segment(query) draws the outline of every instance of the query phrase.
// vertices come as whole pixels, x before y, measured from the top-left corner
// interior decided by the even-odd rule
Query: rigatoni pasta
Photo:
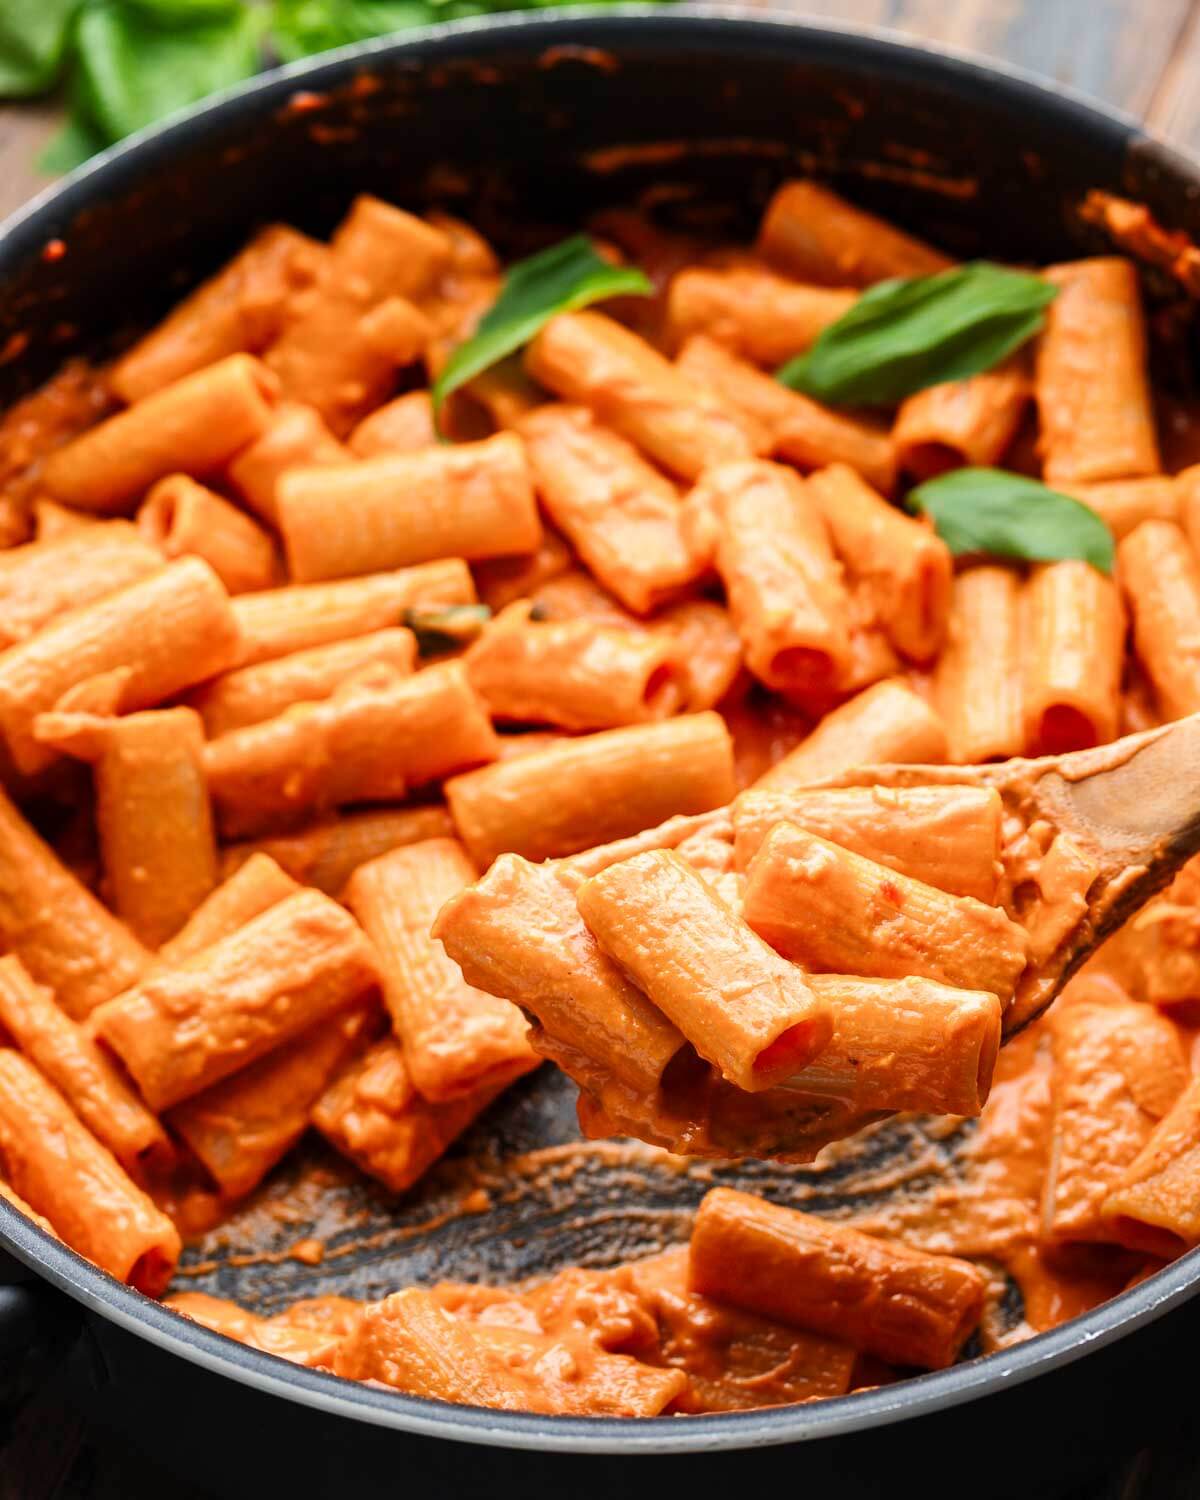
[[[234,663],[242,638],[225,589],[206,562],[188,557],[83,608],[68,613],[0,657],[0,728],[17,768],[29,774],[51,764],[55,753],[36,737],[36,718],[46,711],[66,707],[65,694],[109,673],[122,673],[116,701],[122,711],[148,708]]]
[[[499,1087],[529,1069],[532,1055],[525,1038],[526,1025],[515,1005],[472,988],[431,931],[440,908],[475,878],[475,871],[462,846],[453,839],[433,839],[401,847],[358,867],[346,887],[345,900],[372,942],[378,956],[381,985],[414,1085],[425,1098],[437,1104],[488,1087]]]
[[[633,612],[643,615],[701,577],[706,565],[684,531],[680,495],[674,484],[643,457],[631,441],[602,423],[586,406],[548,404],[521,421],[519,429],[526,446],[540,500],[553,521],[601,583]]]
[[[1133,478],[1161,472],[1145,365],[1145,335],[1136,273],[1130,261],[1110,256],[1050,267],[1044,274],[1059,290],[1048,309],[1045,329],[1037,348],[1035,387],[1038,406],[1045,477],[1049,483],[1083,483]]]
[[[241,636],[235,666],[247,666],[404,623],[408,609],[420,606],[446,606],[475,602],[475,588],[464,560],[452,558],[388,572],[373,573],[346,581],[293,586],[239,597],[231,606]]]
[[[353,801],[399,801],[413,787],[495,758],[498,749],[491,723],[460,662],[454,661],[405,678],[382,666],[352,677],[326,700],[296,704],[276,717],[232,731],[205,746],[205,770],[218,821],[225,834],[242,835],[285,825]]]
[[[85,714],[55,713],[40,716],[36,726],[38,738],[93,764],[96,816],[107,899],[140,941],[155,949],[176,933],[217,884],[217,854],[204,768],[204,738],[201,722],[193,710],[179,707],[104,719]]]
[[[522,443],[510,434],[499,434],[480,443],[435,448],[411,454],[386,455],[341,466],[289,472],[279,483],[276,508],[292,575],[300,583],[364,574],[445,557],[475,558],[533,551],[540,539],[540,528]]]
[[[57,1004],[51,992],[33,981],[18,959],[10,955],[0,959],[0,1027],[44,1077],[61,1093],[85,1125],[135,1179],[143,1177],[149,1167],[169,1165],[174,1153],[164,1128],[139,1097],[126,1075],[80,1024],[73,1022]]]
[[[768,205],[759,231],[758,248],[766,259],[803,280],[837,286],[863,287],[888,278],[933,274],[952,265],[948,257],[878,217],[859,209],[821,184],[808,180],[793,180],[779,188]]]
[[[340,685],[371,667],[383,666],[399,676],[408,676],[416,666],[417,643],[412,631],[398,625],[276,657],[227,672],[192,692],[191,702],[202,718],[207,736],[213,739],[281,714],[298,703],[316,701],[329,697]]]
[[[568,854],[655,824],[677,813],[707,811],[728,801],[734,793],[732,746],[720,716],[711,713],[692,715],[585,736],[451,779],[445,791],[457,828],[476,862],[484,867],[501,852],[517,852],[532,860]]]
[[[454,825],[444,805],[418,805],[410,807],[382,808],[347,814],[309,825],[297,832],[224,847],[222,870],[228,876],[262,854],[277,862],[296,880],[337,897],[357,866],[394,848],[432,838],[453,836]]]
[[[597,417],[671,472],[693,480],[710,464],[748,457],[765,450],[766,434],[756,423],[732,416],[728,409],[678,371],[645,341],[599,313],[565,313],[551,320],[528,348],[525,365],[534,379],[568,401],[590,406]]]
[[[742,639],[748,666],[764,683],[805,706],[821,707],[835,695],[848,668],[849,600],[823,517],[797,476],[784,466],[761,462],[713,468],[692,496],[699,510],[712,513],[715,530],[715,563],[727,590],[731,615]]]
[[[45,1216],[66,1242],[111,1274],[150,1295],[162,1293],[170,1279],[181,1251],[180,1237],[174,1225],[124,1171],[109,1151],[94,1137],[32,1063],[10,1048],[0,1048],[0,1156],[8,1182],[35,1211]]]
[[[731,1081],[747,1091],[764,1090],[800,1068],[826,1046],[831,1033],[831,1015],[804,980],[800,969],[791,969],[736,916],[703,879],[672,850],[650,851],[619,863],[585,881],[575,893],[581,916],[604,952],[635,980],[696,1048]]]
[[[97,1035],[122,1059],[147,1102],[158,1111],[179,1103],[278,1047],[364,994],[376,981],[376,964],[365,937],[349,915],[328,898],[311,891],[302,891],[272,906],[224,939],[171,967],[158,970],[102,1008],[93,1021]]]
[[[207,476],[219,468],[266,429],[279,388],[267,370],[250,355],[236,354],[183,377],[84,433],[49,456],[43,470],[43,481],[52,496],[79,508],[102,513],[118,513],[129,508],[151,483],[181,469],[193,475]]]
[[[550,263],[642,265],[654,295],[557,300],[519,348],[480,371],[462,346],[541,259],[511,270],[466,221],[357,197],[327,243],[273,225],[107,368],[75,361],[0,420],[0,1194],[47,1232],[148,1292],[162,1291],[188,1236],[235,1214],[299,1221],[289,1170],[267,1178],[310,1128],[389,1192],[408,1194],[469,1126],[488,1172],[459,1161],[431,1180],[412,1223],[489,1210],[511,1141],[546,1105],[537,1088],[488,1123],[491,1104],[544,1058],[572,1078],[584,1137],[631,1136],[681,1156],[811,1163],[825,1146],[899,1110],[952,1118],[896,1122],[915,1153],[832,1224],[804,1174],[762,1176],[775,1203],[719,1189],[703,1202],[688,1245],[605,1271],[571,1267],[530,1288],[442,1283],[373,1302],[312,1299],[269,1317],[185,1293],[178,1310],[280,1357],[424,1396],[551,1413],[684,1414],[831,1396],[957,1359],[969,1334],[995,1347],[1002,1276],[1017,1286],[1030,1328],[1049,1327],[1200,1240],[1191,1023],[1200,1009],[1200,874],[1190,866],[1068,985],[1050,1017],[999,1046],[1087,909],[1098,866],[1089,842],[1030,814],[1012,779],[935,767],[1094,746],[1200,708],[1200,484],[1179,462],[1189,409],[1149,385],[1135,263],[1113,256],[1033,272],[965,265],[812,181],[775,186],[754,247],[729,244],[669,196],[597,216],[595,241],[550,248]],[[1038,307],[1039,339],[970,375],[924,387],[910,368],[883,400],[829,373],[864,328],[911,293],[879,282],[935,275],[911,296],[999,281]],[[521,1165],[587,1185],[576,1151],[636,1167],[632,1152],[564,1144]],[[306,1236],[334,1177],[326,1162],[302,1184]],[[977,352],[967,325],[947,331],[956,358]],[[309,1237],[282,1253],[315,1262],[324,1248]],[[1093,514],[1039,494],[1038,476]]]
[[[181,473],[160,480],[148,494],[138,513],[138,526],[143,535],[168,558],[191,555],[203,558],[213,569],[231,595],[269,588],[278,575],[274,544],[261,527],[220,496]]]

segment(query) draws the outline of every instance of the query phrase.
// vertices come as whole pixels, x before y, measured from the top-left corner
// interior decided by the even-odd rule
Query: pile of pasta
[[[1135,268],[1117,255],[1047,269],[1058,291],[1036,344],[982,374],[911,395],[889,417],[821,405],[768,373],[817,339],[874,282],[945,269],[946,257],[810,182],[791,182],[772,198],[753,248],[705,245],[615,210],[594,226],[609,256],[642,264],[657,293],[549,317],[522,353],[478,373],[435,414],[431,383],[499,296],[504,274],[493,249],[464,222],[359,197],[327,243],[272,225],[119,357],[99,367],[76,360],[0,420],[0,1164],[3,1195],[104,1269],[153,1295],[168,1287],[186,1234],[242,1201],[311,1127],[391,1192],[407,1190],[505,1089],[547,1057],[578,1081],[585,1134],[629,1133],[685,1154],[810,1160],[821,1144],[897,1109],[979,1116],[996,1072],[1002,1018],[1023,980],[1080,919],[1094,870],[1056,829],[1021,825],[990,787],[875,785],[856,766],[976,762],[1081,748],[1200,709],[1200,493],[1194,470],[1159,453]],[[847,1390],[857,1356],[932,1368],[953,1358],[980,1317],[982,1276],[970,1267],[721,1191],[706,1200],[688,1255],[612,1273],[565,1273],[535,1295],[447,1287],[264,1321],[208,1309],[226,1331],[342,1373],[481,1404],[638,1412],[707,1409],[692,1323],[738,1308],[718,1364],[790,1350],[797,1375],[763,1401]],[[1189,1006],[1200,1001],[1200,877],[1188,870],[1032,1035],[1021,1066],[1053,1049],[1052,1158],[1022,1178],[1020,1246],[1094,1245],[1162,1258],[1200,1241],[1200,1095],[1188,1078]],[[956,560],[930,524],[894,504],[907,479],[997,463],[1042,477],[1097,511],[1119,541],[1115,577],[1081,561]],[[560,1334],[599,1383],[594,1395],[547,1392],[527,1371]],[[581,1333],[585,1297],[626,1299],[625,1334]],[[898,1345],[885,1330],[928,1295],[928,1320]]]

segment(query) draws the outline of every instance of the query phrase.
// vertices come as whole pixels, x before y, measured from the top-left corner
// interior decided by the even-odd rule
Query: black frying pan
[[[0,406],[40,380],[70,351],[99,350],[157,314],[269,217],[327,232],[356,190],[462,212],[512,252],[527,226],[568,227],[657,183],[663,215],[728,234],[749,233],[771,189],[788,174],[818,172],[859,201],[958,253],[1037,262],[1103,248],[1075,213],[1085,189],[1102,186],[1144,200],[1168,225],[1197,229],[1200,169],[1141,137],[1133,124],[1027,79],[878,36],[724,13],[609,11],[445,26],[283,71],[114,151],[13,218],[0,236]],[[420,1482],[461,1496],[552,1485],[577,1495],[781,1477],[813,1494],[1001,1495],[1083,1471],[1125,1441],[1150,1409],[1169,1418],[1170,1361],[1186,1352],[1200,1323],[1200,1263],[1194,1254],[1083,1319],[1006,1352],[884,1389],[813,1406],[709,1417],[628,1422],[537,1417],[447,1406],[336,1380],[229,1342],[126,1289],[35,1229],[0,1200],[0,1245],[40,1279],[0,1294],[0,1352],[27,1356],[36,1342],[60,1351],[83,1329],[71,1363],[90,1407],[185,1476],[225,1494],[394,1495]],[[909,1120],[892,1123],[819,1172],[747,1163],[682,1172],[602,1146],[574,1153],[573,1086],[548,1067],[510,1092],[414,1192],[393,1200],[317,1152],[286,1164],[256,1202],[185,1257],[181,1285],[233,1297],[264,1312],[316,1292],[376,1296],[419,1278],[514,1279],[578,1262],[604,1266],[687,1237],[689,1213],[713,1180],[739,1185],[821,1212],[871,1205],[898,1176],[918,1184],[931,1152],[954,1170],[971,1125],[944,1136]],[[318,1267],[288,1258],[289,1247],[314,1234],[329,1248]],[[464,1187],[485,1186],[487,1205],[462,1212]],[[290,1181],[302,1182],[296,1211],[277,1213]],[[680,148],[614,155],[609,148],[667,142]],[[58,238],[65,256],[41,253]]]

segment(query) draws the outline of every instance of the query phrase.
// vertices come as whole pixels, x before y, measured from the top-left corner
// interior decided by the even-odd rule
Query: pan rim
[[[0,1247],[92,1313],[166,1351],[257,1390],[334,1415],[423,1436],[525,1450],[623,1455],[697,1453],[821,1440],[941,1412],[1062,1368],[1156,1321],[1200,1291],[1200,1251],[1194,1251],[1087,1314],[1006,1350],[890,1386],[798,1406],[687,1417],[626,1418],[545,1416],[454,1405],[371,1387],[295,1365],[214,1332],[115,1280],[45,1232],[0,1198]],[[683,5],[666,10],[638,3],[453,21],[339,49],[253,78],[118,144],[48,188],[0,224],[0,275],[38,250],[97,195],[113,191],[227,121],[267,111],[297,89],[344,84],[361,66],[413,57],[460,56],[466,43],[479,52],[505,45],[554,45],[567,31],[603,46],[631,35],[761,51],[805,46],[822,58],[865,67],[899,69],[912,77],[986,88],[991,99],[1047,114],[1117,151],[1149,150],[1176,159],[1200,186],[1200,161],[1155,138],[1125,113],[1015,67],[983,59],[967,51],[913,40],[892,30],[821,21],[723,5]]]

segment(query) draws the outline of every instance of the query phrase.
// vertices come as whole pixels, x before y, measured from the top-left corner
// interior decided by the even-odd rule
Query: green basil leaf
[[[1082,560],[1111,575],[1116,550],[1113,535],[1103,520],[1085,504],[1023,476],[992,468],[961,468],[919,485],[905,496],[906,509],[932,517],[936,531],[954,555],[980,554],[1031,561]]]
[[[282,60],[291,61],[339,46],[432,22],[437,18],[431,0],[274,0],[270,29],[271,45]]]
[[[432,388],[435,414],[450,393],[528,343],[553,316],[619,295],[650,295],[654,289],[645,274],[636,267],[613,265],[601,257],[590,239],[581,233],[509,267],[497,300],[481,320],[474,335],[453,352]]]
[[[45,92],[53,86],[60,73],[72,21],[81,0],[3,0],[0,4],[0,98],[23,98]]]
[[[80,16],[76,33],[76,59],[72,93],[76,116],[109,143],[257,72],[266,14],[256,6],[243,5],[220,15],[190,7],[197,19],[189,22],[164,14],[155,20],[145,8],[110,1],[88,6]]]
[[[822,401],[860,405],[892,405],[924,388],[977,374],[995,366],[1040,329],[1046,308],[1058,289],[1038,276],[979,261],[923,277],[885,281],[867,290],[840,319],[824,330],[808,351],[785,365],[776,376],[784,384]]]
[[[187,24],[200,20],[231,17],[244,8],[247,0],[123,0],[123,4],[129,9],[140,12],[153,21],[178,21]]]

